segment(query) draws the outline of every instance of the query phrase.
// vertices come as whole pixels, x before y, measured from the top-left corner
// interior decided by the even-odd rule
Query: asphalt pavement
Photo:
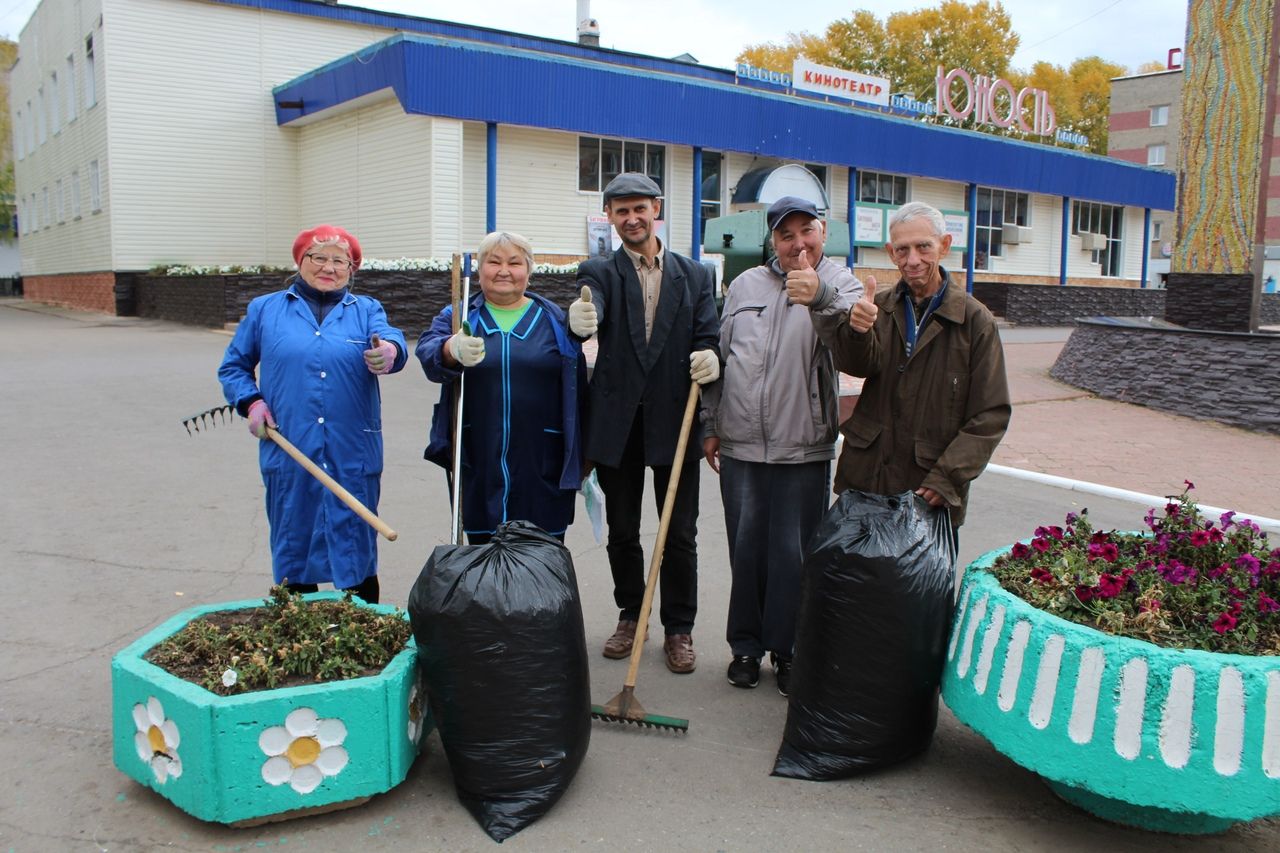
[[[0,836],[0,851],[490,850],[495,847],[456,800],[446,759],[434,734],[404,784],[358,808],[242,830],[198,822],[114,769],[111,756],[111,655],[165,619],[188,606],[262,596],[270,581],[270,560],[255,442],[240,421],[189,437],[181,419],[222,402],[215,372],[228,339],[223,333],[134,318],[117,318],[0,300],[0,471],[0,560],[7,593],[0,602]],[[688,677],[668,674],[654,642],[642,665],[637,692],[651,711],[690,719],[686,736],[596,722],[587,757],[571,788],[549,815],[505,843],[504,850],[1042,850],[1280,850],[1280,821],[1258,821],[1209,839],[1150,834],[1105,823],[1058,800],[1035,776],[1011,763],[943,710],[931,752],[901,766],[840,782],[811,783],[769,777],[787,711],[766,666],[757,690],[733,689],[724,679],[729,653],[723,635],[730,574],[716,476],[701,465],[699,669]],[[1157,495],[1176,492],[1190,478],[1203,502],[1277,518],[1280,439],[1101,400],[1047,378],[1045,371],[1067,330],[1005,330],[1015,404],[1013,424],[995,462]],[[447,542],[449,511],[442,471],[421,459],[436,389],[414,364],[383,381],[385,454],[381,516],[401,533],[396,543],[380,543],[383,600],[401,606],[432,547]],[[974,484],[969,524],[960,533],[963,563],[1086,506],[1098,526],[1137,527],[1146,506],[988,472]],[[606,558],[582,512],[567,537],[582,588],[594,699],[603,701],[620,689],[627,665],[597,654],[616,621]],[[651,508],[642,528],[650,543],[658,525]]]

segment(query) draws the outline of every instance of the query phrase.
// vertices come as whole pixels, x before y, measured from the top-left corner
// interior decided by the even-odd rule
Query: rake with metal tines
[[[591,705],[592,717],[608,722],[631,723],[644,727],[666,729],[678,732],[687,732],[690,722],[686,719],[647,713],[634,695],[635,687],[654,595],[657,585],[669,526],[693,418],[696,411],[700,387],[695,381],[691,386],[668,483],[655,545],[633,642],[629,666],[621,692],[604,705]]]
[[[399,535],[360,501],[284,437],[275,426],[265,425],[267,437],[323,485],[362,519],[388,540],[393,542]],[[202,430],[207,431],[218,423],[219,417],[224,424],[234,419],[235,411],[231,405],[222,405],[182,420],[190,436]]]

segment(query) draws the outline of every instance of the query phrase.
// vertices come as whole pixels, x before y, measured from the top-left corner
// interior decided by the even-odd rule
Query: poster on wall
[[[855,221],[854,242],[859,244],[866,243],[877,245],[883,245],[885,238],[884,228],[885,214],[884,208],[859,206],[855,210]]]
[[[622,244],[608,219],[603,216],[587,216],[587,254],[589,258],[606,257],[611,256],[614,250]]]
[[[952,235],[951,251],[957,251],[964,252],[967,248],[968,224],[968,214],[964,212],[956,212],[942,211],[946,224],[947,233]]]

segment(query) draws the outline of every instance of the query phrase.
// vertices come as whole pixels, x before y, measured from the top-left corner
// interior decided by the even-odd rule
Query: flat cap
[[[770,231],[776,230],[787,216],[795,212],[803,213],[814,219],[821,219],[814,202],[794,196],[783,196],[774,202],[767,210],[767,221]]]
[[[603,202],[607,205],[613,198],[636,197],[649,197],[656,198],[662,196],[662,191],[654,181],[644,174],[633,172],[624,172],[612,179],[605,188],[603,194]]]

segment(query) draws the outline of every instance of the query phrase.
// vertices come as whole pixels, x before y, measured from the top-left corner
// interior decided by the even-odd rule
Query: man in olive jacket
[[[911,201],[890,216],[890,242],[884,246],[902,275],[895,287],[877,292],[875,279],[867,276],[863,298],[850,311],[847,320],[815,317],[819,334],[833,352],[837,369],[866,379],[852,417],[842,425],[844,443],[834,479],[837,494],[850,488],[884,495],[913,491],[934,507],[947,506],[954,530],[964,522],[970,482],[983,471],[1006,430],[1012,412],[1002,348],[995,320],[986,308],[951,280],[941,263],[953,242],[940,212],[927,204]]]
[[[605,500],[609,558],[620,616],[616,631],[605,643],[603,655],[616,659],[630,656],[645,587],[645,560],[639,537],[646,467],[654,472],[655,502],[661,512],[692,380],[704,384],[717,380],[720,370],[718,347],[719,326],[709,273],[700,265],[663,247],[654,227],[661,211],[660,187],[644,174],[622,173],[604,188],[604,209],[624,245],[610,257],[589,259],[579,266],[578,282],[590,291],[569,307],[569,329],[581,339],[597,335],[598,351],[589,387],[589,411],[585,434],[585,455],[594,465]],[[691,636],[697,609],[696,525],[698,506],[701,427],[694,421],[669,525],[660,577],[665,663],[673,673],[691,673],[696,666]]]

